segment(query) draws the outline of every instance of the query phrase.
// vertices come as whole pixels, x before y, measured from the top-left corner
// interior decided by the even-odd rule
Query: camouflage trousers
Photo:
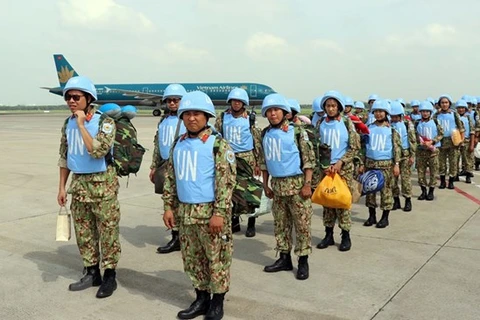
[[[437,181],[439,162],[438,156],[439,152],[438,150],[433,152],[429,150],[417,148],[416,158],[418,175],[418,182],[421,187],[436,187]],[[426,169],[429,168],[430,181],[427,184],[426,177]]]
[[[219,234],[210,234],[208,222],[201,224],[180,224],[180,230],[179,230],[181,250],[185,272],[192,282],[194,288],[212,293],[224,293],[229,291],[230,281],[230,267],[232,262],[233,246],[230,223],[226,223],[223,234],[228,238],[224,240]]]
[[[380,210],[391,210],[393,207],[393,191],[392,193],[394,179],[392,161],[376,161],[367,159],[366,164],[366,171],[370,170],[375,169],[381,170],[384,176],[384,186],[380,193],[381,200],[380,203]],[[366,206],[370,208],[377,208],[376,193],[366,194]]]
[[[447,176],[447,158],[448,160],[448,175],[451,177],[455,177],[457,174],[459,159],[459,147],[451,146],[444,147],[440,147],[438,159],[439,163],[439,172],[440,176]],[[451,138],[446,138],[449,139]]]
[[[347,209],[338,209],[323,207],[323,222],[325,227],[334,227],[336,219],[338,219],[339,226],[342,230],[349,231],[351,230],[351,210]],[[348,164],[343,165],[340,175],[347,183],[351,192],[353,192],[353,178],[354,166],[353,162]]]
[[[121,248],[119,238],[120,207],[117,198],[115,197],[109,200],[105,200],[97,202],[81,202],[72,198],[71,210],[78,248],[82,257],[84,266],[86,267],[95,265],[101,261],[102,268],[116,269],[121,253]]]
[[[292,229],[294,225],[295,227],[296,243],[294,253],[299,256],[309,255],[312,251],[311,244],[311,220],[313,212],[312,203],[310,198],[306,199],[302,198],[299,194],[288,196],[278,196],[274,194],[272,207],[272,211],[274,218],[274,231],[277,244],[276,250],[282,253],[289,253],[292,249]]]
[[[473,173],[474,165],[475,161],[474,156],[474,152],[471,152],[468,150],[470,145],[470,139],[465,139],[463,144],[460,147],[459,151],[461,156],[462,166],[463,170],[464,170],[469,173]]]
[[[401,192],[403,197],[410,198],[412,197],[412,193],[411,170],[411,166],[409,163],[410,154],[409,150],[402,150],[402,159],[399,164],[400,173],[400,177],[394,177],[393,188],[393,197],[400,197],[399,179],[401,186]]]

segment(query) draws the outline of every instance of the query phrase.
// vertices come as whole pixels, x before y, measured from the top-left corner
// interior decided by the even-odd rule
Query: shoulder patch
[[[105,122],[104,122],[102,126],[102,127],[101,131],[107,134],[113,133],[112,132],[113,128],[112,124]]]
[[[235,155],[233,151],[231,150],[227,150],[225,156],[227,161],[232,164],[235,163]]]

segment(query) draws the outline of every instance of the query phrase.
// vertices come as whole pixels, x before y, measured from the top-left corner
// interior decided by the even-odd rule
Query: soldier
[[[155,171],[165,166],[169,158],[170,148],[174,140],[177,136],[186,132],[185,124],[181,123],[177,130],[179,119],[177,112],[182,98],[186,93],[185,88],[180,84],[169,84],[164,91],[162,101],[166,103],[167,111],[161,118],[157,126],[157,131],[154,138],[154,150],[151,163],[149,177],[151,182],[155,184]],[[161,254],[165,254],[176,251],[180,251],[179,232],[177,227],[173,227],[171,230],[172,239],[164,246],[157,247],[157,253]]]
[[[368,98],[368,105],[369,105],[366,116],[365,124],[368,125],[373,124],[371,123],[375,122],[375,117],[371,108],[372,108],[375,101],[380,99],[380,97],[376,94],[371,94]]]
[[[229,143],[234,152],[237,159],[239,158],[243,159],[241,166],[237,168],[237,183],[240,181],[250,181],[255,176],[260,176],[261,172],[258,163],[259,151],[261,147],[260,136],[260,131],[255,125],[255,113],[248,112],[246,108],[249,104],[249,99],[248,94],[243,88],[235,88],[229,92],[226,103],[230,104],[230,108],[224,112],[216,119],[215,128]],[[234,196],[234,204],[232,220],[232,229],[233,233],[241,231],[239,218],[241,214],[245,214],[254,213],[255,207],[259,207],[262,190],[260,182],[258,185],[250,183],[250,185],[245,188],[238,183],[239,188],[235,189],[234,194],[239,193],[238,197]],[[255,223],[257,218],[249,216],[246,233],[246,237],[254,237],[256,233]],[[256,199],[255,203],[245,203],[242,205],[241,200],[250,197]],[[238,166],[241,161],[237,161]]]
[[[432,119],[433,107],[429,101],[424,101],[420,103],[419,110],[423,118],[415,123],[415,129],[417,141],[417,148],[416,159],[418,175],[418,182],[421,188],[422,192],[418,199],[430,201],[434,200],[434,190],[437,183],[436,177],[438,172],[438,158],[440,143],[443,137],[443,129],[436,119]],[[428,166],[430,177],[428,185],[426,179],[426,170]],[[429,188],[428,195],[427,192],[427,184]]]
[[[311,200],[311,192],[312,174],[315,163],[315,155],[313,147],[303,126],[295,126],[286,119],[286,115],[291,112],[290,106],[282,95],[274,93],[265,97],[262,106],[262,115],[268,119],[270,125],[262,131],[262,151],[260,159],[260,167],[263,173],[263,185],[266,196],[274,200],[272,210],[274,218],[276,244],[276,250],[280,252],[280,258],[271,265],[265,267],[264,272],[275,272],[293,269],[292,261],[290,252],[292,248],[292,228],[294,224],[296,237],[295,254],[299,257],[297,279],[305,281],[309,276],[308,256],[311,252],[311,219],[313,212]],[[269,183],[269,176],[272,176],[271,189]]]
[[[314,126],[315,127],[317,122],[322,118],[323,118],[325,114],[320,105],[320,102],[322,98],[322,96],[319,96],[314,99],[312,103],[312,109],[313,111],[311,121],[312,126]]]
[[[354,107],[354,115],[355,115],[360,118],[360,120],[364,123],[366,122],[366,118],[365,107],[364,103],[361,101],[356,101]]]
[[[414,127],[411,121],[403,119],[404,113],[404,107],[397,101],[393,101],[391,104],[391,121],[392,125],[400,135],[402,148],[401,149],[400,171],[401,181],[401,188],[402,194],[405,199],[405,204],[403,211],[408,212],[412,210],[412,205],[411,200],[412,194],[411,171],[411,167],[414,162],[416,147],[416,136]],[[392,210],[396,210],[401,208],[400,199],[400,189],[398,185],[399,181],[398,177],[394,178],[393,192],[394,202]]]
[[[117,175],[111,161],[111,150],[114,142],[116,129],[114,120],[97,112],[91,104],[97,99],[96,88],[87,77],[77,76],[71,78],[64,87],[63,94],[72,114],[66,121],[61,131],[60,156],[58,163],[60,168],[59,187],[57,201],[60,206],[65,206],[67,201],[67,191],[72,197],[71,209],[78,247],[83,260],[84,268],[84,276],[77,282],[70,284],[69,291],[76,291],[83,290],[93,286],[100,286],[96,294],[96,298],[104,298],[112,295],[117,286],[115,270],[120,257],[121,251],[119,239],[119,231],[120,209],[117,197],[119,186]],[[68,192],[65,188],[70,172],[73,173]],[[99,264],[100,260],[105,271],[102,281]]]
[[[353,190],[354,158],[360,149],[360,138],[355,129],[354,125],[348,116],[341,117],[341,113],[344,109],[344,104],[343,99],[340,93],[335,91],[329,91],[323,97],[321,104],[327,115],[324,121],[317,124],[316,131],[318,134],[318,139],[323,143],[331,147],[330,167],[325,170],[324,174],[333,174],[338,173],[347,183],[350,189]],[[339,226],[342,231],[342,239],[339,248],[340,251],[348,251],[351,247],[350,231],[351,227],[351,210],[347,209],[337,209],[324,207],[323,212],[323,220],[326,233],[325,238],[316,247],[322,249],[335,244],[333,234],[336,219],[338,219]]]
[[[348,97],[344,97],[344,99],[345,107],[343,112],[344,116],[349,116],[353,115],[353,113],[352,111],[354,106],[354,102],[352,98]]]
[[[454,189],[454,180],[458,170],[459,152],[459,146],[454,146],[451,138],[453,129],[459,130],[460,134],[464,137],[465,128],[458,114],[450,109],[452,105],[452,98],[448,95],[442,95],[439,99],[440,110],[432,117],[439,122],[443,129],[444,133],[440,146],[439,159],[440,189],[445,189],[446,185],[447,163],[448,158],[448,172],[449,176],[448,189]]]
[[[467,107],[467,103],[463,100],[459,100],[456,104],[457,111],[460,116],[465,128],[465,139],[460,146],[460,152],[462,159],[462,164],[464,168],[466,180],[464,181],[469,184],[471,183],[471,179],[473,176],[474,158],[475,136],[475,132],[474,125],[471,118],[466,114]]]
[[[231,201],[236,176],[235,156],[228,142],[219,135],[215,133],[208,123],[209,118],[217,116],[211,99],[204,93],[197,90],[184,95],[178,110],[178,116],[185,124],[187,132],[176,139],[172,146],[168,163],[163,197],[164,203],[164,222],[167,228],[179,227],[180,242],[185,271],[192,282],[196,292],[196,299],[189,308],[179,312],[177,316],[181,319],[191,319],[199,315],[206,314],[205,319],[221,319],[223,315],[223,301],[230,284],[230,268],[233,250],[231,226],[230,227],[232,210]]]
[[[386,228],[389,224],[389,213],[393,206],[393,198],[392,191],[394,179],[393,177],[397,177],[400,173],[401,147],[401,140],[397,131],[391,127],[388,118],[391,111],[389,103],[385,100],[376,100],[372,107],[372,111],[375,117],[375,121],[369,127],[370,133],[368,141],[366,145],[366,155],[364,160],[366,171],[374,169],[381,170],[384,177],[384,187],[381,191],[381,200],[380,207],[383,211],[381,220],[377,224],[376,215],[376,193],[367,194],[366,199],[366,205],[369,209],[369,218],[365,221],[364,226],[369,226],[376,224],[376,228]],[[362,167],[359,171],[363,171]]]
[[[418,100],[412,100],[410,104],[410,105],[412,108],[412,112],[410,113],[410,117],[413,123],[414,123],[422,118],[421,113],[420,115],[419,109],[420,101]]]

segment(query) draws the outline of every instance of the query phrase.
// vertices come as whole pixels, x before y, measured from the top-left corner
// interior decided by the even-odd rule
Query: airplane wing
[[[130,90],[120,89],[115,88],[113,89],[106,87],[105,88],[108,93],[110,91],[122,93],[122,95],[136,98],[137,99],[149,100],[154,101],[161,101],[162,99],[162,95],[151,93],[147,93],[139,91]]]

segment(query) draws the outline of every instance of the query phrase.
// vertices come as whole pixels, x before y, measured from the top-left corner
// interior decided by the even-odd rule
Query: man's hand
[[[262,174],[261,171],[260,167],[259,166],[255,166],[254,169],[254,176],[260,176]]]
[[[310,185],[304,185],[301,190],[300,192],[300,196],[305,199],[307,199],[311,197],[312,196],[311,187]]]
[[[270,199],[272,199],[274,195],[273,192],[270,187],[266,186],[264,186],[264,191],[266,196]]]
[[[78,110],[74,112],[74,114],[76,118],[77,125],[80,127],[80,126],[84,126],[84,121],[85,123],[86,117],[85,112],[82,110]]]
[[[414,157],[410,157],[408,160],[408,164],[409,166],[413,165],[414,161]]]
[[[67,194],[64,188],[63,190],[59,190],[57,197],[57,201],[60,206],[65,206],[67,202]]]
[[[400,169],[398,164],[395,164],[393,172],[394,176],[397,177],[400,175]]]
[[[168,210],[164,212],[163,219],[165,226],[169,229],[173,229],[171,228],[175,227],[175,222],[173,212],[172,210]]]
[[[217,234],[221,233],[223,229],[224,221],[223,217],[213,215],[210,219],[209,222],[209,229],[211,234]]]

